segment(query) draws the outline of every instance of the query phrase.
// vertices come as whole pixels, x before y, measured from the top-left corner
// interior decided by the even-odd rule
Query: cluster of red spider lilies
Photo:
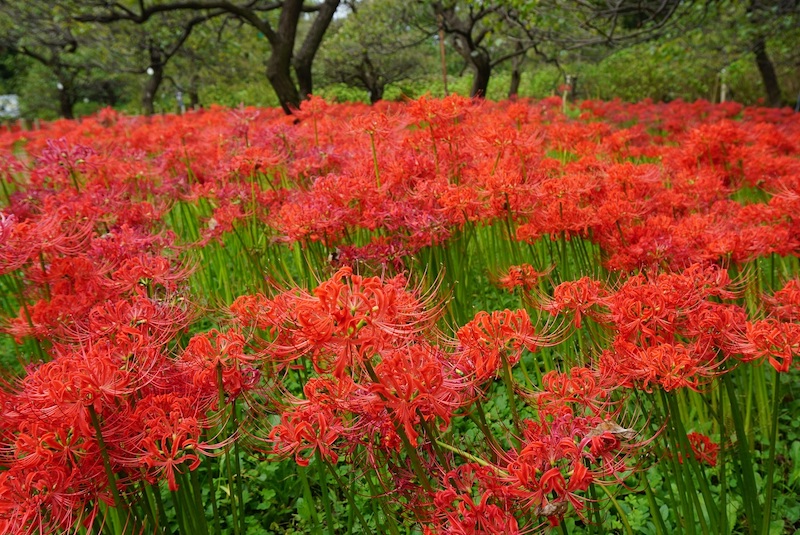
[[[99,533],[245,533],[260,520],[251,504],[250,458],[295,464],[307,518],[272,519],[263,529],[320,533],[526,533],[549,525],[586,533],[638,530],[632,509],[644,507],[652,533],[758,533],[786,520],[773,505],[776,496],[792,489],[776,454],[783,438],[779,419],[800,347],[800,114],[735,105],[586,102],[564,114],[560,99],[491,104],[453,96],[366,107],[310,99],[289,119],[278,110],[216,109],[154,118],[126,117],[109,110],[80,122],[57,121],[37,130],[0,133],[0,275],[3,384],[0,390],[0,534]]]

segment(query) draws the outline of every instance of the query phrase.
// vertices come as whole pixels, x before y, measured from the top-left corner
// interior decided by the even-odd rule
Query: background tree
[[[163,2],[151,2],[141,0],[133,6],[126,2],[117,2],[101,0],[91,0],[80,4],[73,14],[76,21],[109,23],[125,20],[141,24],[145,23],[158,14],[170,12],[222,12],[252,26],[265,36],[271,49],[266,64],[266,75],[286,113],[299,106],[300,100],[313,91],[312,64],[327,29],[341,0],[322,0],[319,4],[301,0],[284,0],[280,1],[252,0],[238,2],[223,0],[206,0]],[[313,18],[298,46],[298,27],[304,12]],[[292,78],[293,70],[297,83]]]
[[[476,97],[486,97],[492,71],[496,66],[510,59],[524,55],[531,45],[528,41],[509,39],[508,35],[513,31],[506,24],[508,13],[507,7],[499,3],[491,2],[462,2],[439,0],[429,3],[437,21],[450,37],[454,48],[473,72],[473,81],[469,96]]]
[[[39,1],[21,2],[6,0],[0,0],[0,43],[7,51],[24,56],[38,63],[51,74],[58,92],[59,110],[62,117],[73,118],[73,108],[80,95],[81,78],[87,78],[91,69],[85,59],[77,54],[79,46],[78,39],[64,13],[57,9],[52,9],[48,3]]]
[[[745,24],[739,27],[744,29],[744,41],[752,51],[756,65],[761,76],[766,96],[766,102],[771,106],[780,106],[783,102],[782,93],[776,67],[768,51],[768,37],[773,35],[785,38],[792,35],[794,39],[794,51],[798,53],[798,28],[800,28],[800,0],[751,0],[745,12],[744,20]]]
[[[334,28],[321,51],[319,64],[322,77],[327,80],[366,90],[372,103],[382,100],[387,85],[425,74],[426,70],[432,69],[431,58],[430,35],[407,22],[419,15],[414,12],[415,5],[399,0],[366,0],[354,5],[353,11]]]
[[[144,79],[141,96],[141,110],[146,115],[152,115],[154,111],[154,101],[165,78],[168,64],[183,48],[191,34],[206,21],[220,15],[221,11],[208,11],[203,13],[181,12],[172,12],[162,13],[141,24],[137,24],[124,20],[98,28],[98,33],[103,36],[102,41],[104,53],[100,63],[101,68],[112,72],[133,74]]]

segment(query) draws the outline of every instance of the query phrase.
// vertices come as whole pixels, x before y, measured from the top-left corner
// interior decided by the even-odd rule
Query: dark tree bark
[[[512,69],[511,77],[509,86],[508,97],[509,100],[514,100],[518,97],[519,89],[521,82],[521,71],[517,68]]]
[[[113,107],[117,105],[119,101],[119,96],[116,90],[112,84],[106,81],[101,84],[102,100],[106,105]]]
[[[267,62],[266,71],[266,75],[278,98],[282,108],[286,114],[292,114],[294,110],[299,109],[300,97],[298,90],[293,81],[291,75],[290,66],[291,56],[284,54],[280,55],[275,50]]]
[[[148,76],[145,82],[142,98],[142,106],[143,112],[146,116],[150,116],[154,114],[154,101],[164,77],[163,65],[158,63],[151,66],[153,74]]]
[[[325,33],[331,22],[341,0],[325,0],[321,5],[319,11],[300,48],[293,60],[293,65],[297,80],[300,97],[304,100],[309,95],[313,94],[312,63],[320,47]]]
[[[474,73],[470,96],[474,98],[486,98],[488,87],[492,72],[492,66],[487,55],[479,53],[472,57],[473,61],[473,69]]]
[[[384,86],[380,85],[381,84],[376,84],[370,91],[370,104],[374,104],[378,102],[383,99],[384,91]]]
[[[154,115],[154,102],[155,98],[164,78],[164,68],[168,59],[163,55],[161,50],[153,41],[149,40],[147,45],[149,64],[147,75],[148,75],[144,85],[142,97],[142,107],[144,115],[149,116]]]
[[[74,119],[74,108],[75,100],[70,82],[60,80],[61,88],[59,91],[59,108],[61,117],[68,119]]]
[[[198,86],[199,80],[198,76],[194,75],[190,78],[190,83],[187,89],[187,93],[189,101],[188,103],[189,109],[197,109],[201,107],[199,95],[199,91]]]
[[[521,81],[521,71],[525,56],[521,54],[512,59],[512,68],[508,94],[508,100],[514,100],[517,98]],[[516,45],[516,50],[523,52],[523,45],[518,41]]]
[[[779,107],[782,103],[781,91],[776,71],[766,49],[766,41],[763,36],[759,36],[754,43],[753,50],[757,66],[762,78],[765,87],[768,105],[774,107]]]
[[[266,34],[267,38],[272,46],[272,52],[267,61],[266,74],[274,90],[285,113],[291,114],[293,110],[299,108],[300,100],[300,94],[291,76],[293,49],[296,38],[297,27],[302,10],[303,0],[286,0],[280,13],[277,29]]]

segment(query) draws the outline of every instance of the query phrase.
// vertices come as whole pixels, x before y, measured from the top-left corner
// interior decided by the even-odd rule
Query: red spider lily
[[[403,272],[405,265],[403,257],[409,254],[406,245],[399,241],[388,242],[384,239],[378,238],[361,247],[349,246],[338,247],[330,259],[335,267],[344,266],[355,268],[362,265],[391,267],[396,273]]]
[[[0,535],[30,535],[61,532],[68,533],[76,529],[79,524],[90,525],[98,513],[98,502],[92,500],[105,481],[103,470],[84,471],[84,466],[67,469],[56,465],[38,467],[33,469],[18,469],[14,468],[0,472]],[[105,501],[109,502],[108,496],[102,494]]]
[[[611,392],[616,385],[611,385],[609,380],[604,378],[596,371],[581,367],[573,367],[566,373],[552,371],[543,375],[541,381],[542,391],[536,393],[531,396],[541,411],[552,414],[560,413],[563,406],[578,406],[587,410],[594,415],[605,415],[611,400]]]
[[[513,506],[508,497],[504,495],[504,486],[492,468],[474,463],[467,463],[445,473],[441,479],[443,489],[435,492],[433,496],[432,511],[425,516],[431,516],[430,523],[425,528],[425,533],[438,534],[468,534],[472,535],[496,533],[523,533],[513,515]]]
[[[554,315],[565,312],[571,313],[574,317],[574,328],[580,328],[583,317],[587,316],[597,320],[601,317],[594,307],[605,304],[603,300],[607,294],[605,289],[600,281],[593,280],[588,277],[584,277],[576,281],[570,281],[564,282],[555,287],[552,299],[541,304],[542,309]]]
[[[685,314],[685,322],[680,333],[689,338],[696,339],[698,344],[718,348],[722,354],[722,358],[728,358],[737,352],[740,333],[745,330],[746,320],[746,314],[743,306],[723,304],[712,302],[702,302],[698,307]]]
[[[251,365],[257,357],[245,353],[245,339],[242,334],[234,330],[222,333],[215,329],[196,335],[190,341],[178,360],[191,377],[193,385],[213,398],[221,387],[229,398],[238,397],[242,392],[253,389],[259,377],[258,371]],[[218,384],[221,377],[222,385]]]
[[[127,342],[137,348],[150,345],[158,346],[171,339],[189,323],[190,317],[185,307],[185,302],[175,304],[140,296],[127,300],[109,301],[90,310],[85,336],[94,339],[104,336],[117,343]]]
[[[435,527],[427,526],[424,533],[434,535],[466,535],[501,534],[518,535],[523,533],[516,519],[511,512],[489,502],[492,497],[488,492],[476,499],[468,494],[457,494],[453,490],[438,492],[435,497],[438,518]]]
[[[317,372],[330,372],[340,378],[352,367],[358,368],[360,359],[393,344],[393,340],[411,338],[415,334],[431,328],[439,312],[437,308],[426,308],[426,301],[405,289],[406,281],[400,276],[386,280],[376,277],[366,278],[352,274],[351,268],[342,268],[330,279],[320,284],[314,291],[313,295],[298,291],[287,291],[271,301],[260,296],[240,298],[232,307],[232,311],[248,323],[255,323],[259,328],[270,331],[276,339],[268,345],[268,352],[279,359],[293,360],[305,355],[310,355]]]
[[[719,449],[719,445],[712,442],[708,436],[695,432],[687,433],[687,438],[691,447],[694,456],[697,461],[701,463],[704,463],[712,467],[716,466],[717,462],[717,457]]]
[[[191,270],[174,266],[169,259],[159,256],[152,256],[140,254],[126,259],[112,274],[113,283],[110,284],[119,292],[126,293],[132,290],[139,295],[152,296],[155,287],[159,287],[171,294],[177,290],[179,283],[187,280]]]
[[[99,468],[99,448],[95,439],[82,435],[69,426],[48,427],[43,423],[31,419],[20,422],[18,428],[14,430],[14,449],[8,452],[7,464],[20,469],[35,469],[48,466],[79,467],[88,472],[90,465],[97,465],[95,469]]]
[[[281,456],[292,455],[299,466],[307,466],[311,457],[318,451],[323,459],[335,464],[338,460],[338,455],[332,445],[344,434],[345,428],[340,419],[331,412],[308,404],[292,411],[288,411],[281,414],[281,423],[274,426],[269,435],[269,441],[273,443],[272,453]]]
[[[435,125],[444,124],[458,117],[466,111],[472,105],[472,101],[465,97],[454,94],[442,99],[433,99],[426,96],[423,96],[410,103],[407,109],[407,113],[413,118],[418,121],[429,123]]]
[[[538,285],[540,278],[544,276],[547,272],[537,272],[534,267],[529,264],[522,264],[508,267],[508,273],[498,279],[498,285],[512,293],[518,287],[527,293],[531,291]]]
[[[788,281],[781,289],[777,291],[771,296],[764,296],[764,300],[770,308],[771,313],[777,318],[786,321],[800,321],[800,279],[793,279]]]
[[[83,173],[92,166],[92,161],[97,153],[92,147],[76,144],[71,147],[65,138],[47,140],[46,147],[42,150],[36,163],[38,164],[31,175],[35,184],[48,178],[59,180],[55,184],[62,187],[74,185],[70,182],[78,179],[75,175]]]
[[[556,417],[550,422],[537,423],[527,420],[522,443],[519,449],[504,454],[505,459],[501,464],[505,474],[500,478],[507,483],[510,494],[534,509],[537,515],[546,516],[552,525],[557,525],[570,506],[580,515],[584,507],[585,498],[578,493],[585,492],[594,481],[603,478],[616,478],[628,469],[624,460],[628,447],[621,442],[620,438],[631,438],[634,431],[625,429],[599,417],[575,417],[567,413]]]
[[[482,311],[477,314],[474,319],[459,329],[456,334],[461,348],[461,363],[466,373],[474,373],[478,382],[495,376],[501,368],[503,358],[507,359],[510,365],[517,364],[524,349],[535,352],[538,346],[547,344],[547,338],[537,335],[528,315],[524,308],[514,311],[506,310],[489,313]]]
[[[679,343],[664,343],[641,347],[619,339],[612,350],[605,351],[601,356],[599,362],[599,370],[602,375],[613,379],[626,388],[639,388],[650,392],[653,385],[659,385],[666,391],[687,387],[698,391],[721,371],[719,367],[722,361],[714,349],[706,345],[694,344],[686,345]]]
[[[114,461],[125,467],[146,469],[148,481],[154,482],[163,477],[167,479],[169,490],[178,490],[177,476],[183,464],[189,470],[195,470],[201,463],[201,455],[209,455],[225,443],[211,444],[202,439],[203,431],[210,427],[203,415],[208,406],[193,399],[172,394],[149,395],[137,402],[135,408],[110,427],[107,440],[112,447],[111,455]]]
[[[772,318],[765,319],[746,323],[746,331],[737,344],[736,350],[741,360],[747,362],[766,358],[771,365],[779,372],[788,372],[791,368],[794,358],[800,355],[800,324],[783,322]]]
[[[385,408],[397,425],[402,427],[406,436],[413,445],[417,445],[418,432],[415,427],[421,419],[427,421],[441,420],[441,429],[445,430],[449,425],[453,412],[464,404],[463,394],[467,383],[456,375],[444,355],[427,344],[418,343],[390,351],[382,354],[380,363],[376,366],[372,384],[368,385],[369,390],[378,396],[376,403]]]

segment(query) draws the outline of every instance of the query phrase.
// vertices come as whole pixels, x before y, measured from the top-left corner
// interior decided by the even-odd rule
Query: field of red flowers
[[[800,354],[800,113],[727,104],[585,102],[564,112],[560,99],[493,103],[450,97],[373,106],[331,104],[313,97],[291,118],[274,109],[209,109],[180,116],[126,117],[109,110],[80,122],[56,121],[36,130],[0,133],[0,331],[0,534],[264,534],[268,533],[507,534],[535,532],[657,534],[794,533],[800,526],[800,387],[794,361]]]

